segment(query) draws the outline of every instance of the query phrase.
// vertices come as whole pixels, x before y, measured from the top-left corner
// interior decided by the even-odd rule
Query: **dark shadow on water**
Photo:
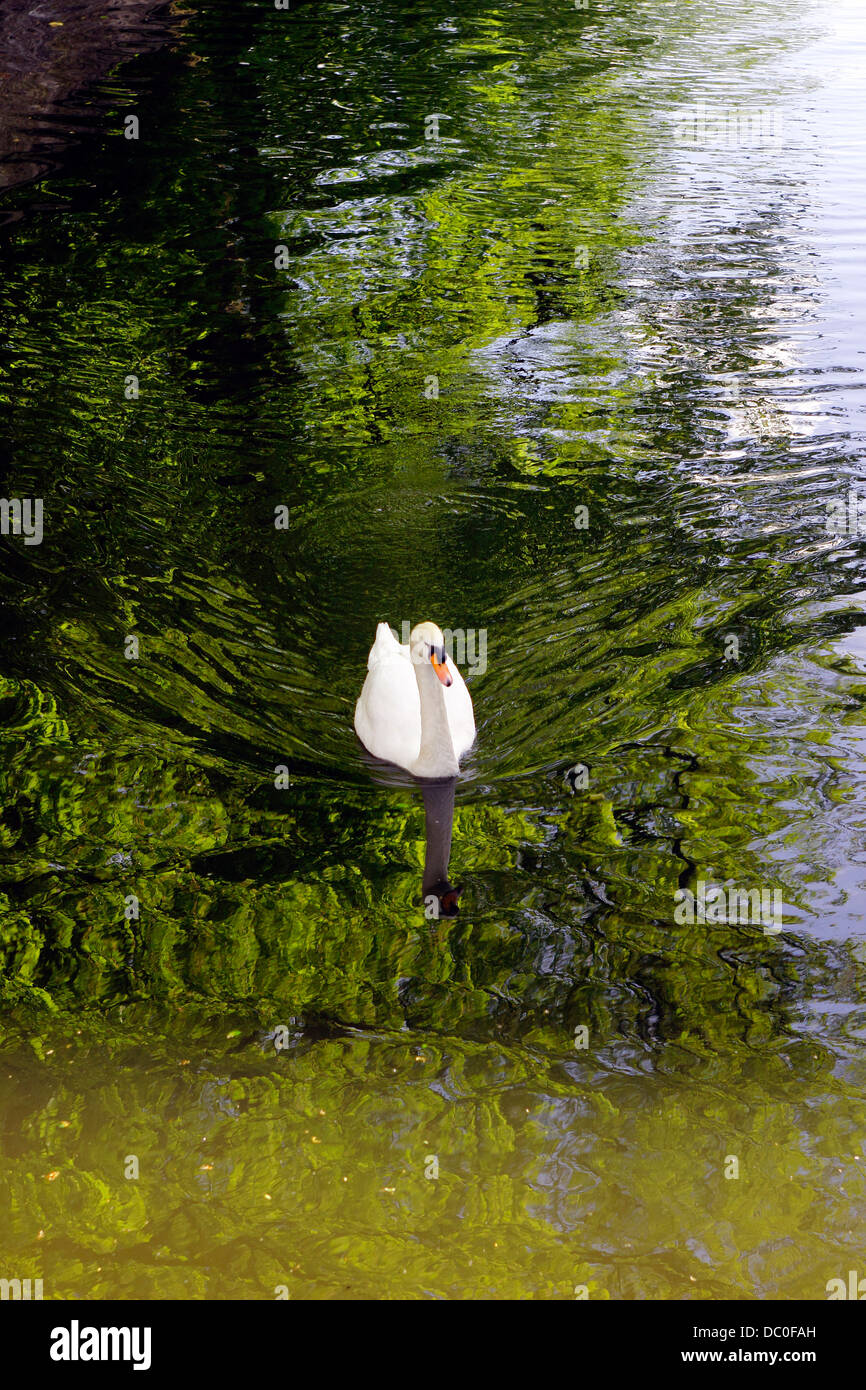
[[[89,0],[52,0],[52,4],[34,5],[31,0],[4,0],[0,17],[0,82],[4,94],[0,114],[0,189],[37,179],[56,166],[61,155],[72,143],[104,124],[104,108],[89,90],[94,83],[104,79],[122,63],[165,45],[180,24],[165,0],[113,0],[100,6]]]
[[[451,884],[448,873],[452,834],[456,777],[441,781],[421,781],[425,807],[426,853],[422,889],[426,907],[432,907],[434,898],[438,903],[435,916],[456,917],[459,912],[459,898],[463,890]]]
[[[457,778],[436,780],[416,778],[404,770],[376,758],[359,744],[360,756],[376,782],[390,789],[421,789],[425,808],[426,851],[422,885],[425,907],[433,917],[456,917],[459,913],[459,899],[464,889],[452,884],[448,876]]]

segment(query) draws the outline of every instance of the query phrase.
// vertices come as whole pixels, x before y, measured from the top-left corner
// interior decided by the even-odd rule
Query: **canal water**
[[[134,6],[122,44],[92,52],[59,1],[42,45],[1,55],[16,97],[0,130],[0,419],[4,498],[40,500],[41,526],[0,539],[0,1274],[43,1279],[45,1298],[825,1299],[828,1280],[866,1271],[866,890],[866,501],[859,507],[864,425],[864,31],[857,3],[630,0],[300,4],[287,10],[234,0]],[[474,700],[479,735],[454,790],[450,875],[460,911],[437,913],[424,893],[425,789],[370,762],[355,739],[351,716],[378,621],[400,631],[425,618],[447,628]],[[64,82],[45,79],[72,43]]]

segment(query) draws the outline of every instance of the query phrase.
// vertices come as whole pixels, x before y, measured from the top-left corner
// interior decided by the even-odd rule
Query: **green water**
[[[866,1270],[863,1084],[866,1079],[866,737],[866,555],[859,535],[828,535],[826,507],[858,484],[864,427],[862,29],[855,4],[473,3],[297,5],[183,0],[161,45],[97,78],[25,129],[4,162],[0,336],[4,497],[45,499],[43,543],[0,539],[0,1002],[0,1275],[43,1278],[45,1298],[575,1298],[825,1298],[828,1279]],[[376,624],[427,620],[486,641],[486,660],[467,670],[479,735],[456,788],[450,878],[463,889],[459,917],[428,918],[424,907],[425,809],[420,787],[372,765],[356,743],[351,717]],[[781,924],[677,922],[674,893],[702,881],[779,893]],[[777,117],[775,138],[688,140],[682,116],[698,104]],[[39,179],[31,176],[36,137],[48,150]]]

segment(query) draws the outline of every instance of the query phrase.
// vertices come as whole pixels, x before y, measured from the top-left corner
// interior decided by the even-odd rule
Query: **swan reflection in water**
[[[359,755],[375,782],[384,789],[416,792],[420,788],[424,803],[426,846],[421,888],[425,916],[432,921],[442,917],[454,918],[459,914],[459,899],[464,890],[462,886],[454,886],[449,879],[449,867],[457,778],[425,779],[410,777],[393,765],[376,758],[362,748]]]
[[[456,777],[441,781],[426,781],[421,784],[425,808],[426,849],[422,888],[426,915],[432,918],[457,916],[459,912],[459,898],[464,889],[452,885],[448,877],[454,809]]]

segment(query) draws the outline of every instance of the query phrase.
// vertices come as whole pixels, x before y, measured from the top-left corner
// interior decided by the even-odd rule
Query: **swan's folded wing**
[[[452,659],[447,657],[447,666],[452,678],[452,684],[445,692],[445,701],[450,731],[455,754],[458,760],[467,752],[474,742],[476,733],[472,700],[462,676]]]
[[[371,664],[355,710],[354,728],[365,747],[376,756],[404,767],[411,765],[419,756],[421,737],[420,699],[413,667],[402,653],[398,643],[394,642],[395,651],[389,658],[383,655],[374,662],[371,650]]]
[[[409,655],[409,648],[401,646],[387,622],[382,622],[377,625],[376,637],[368,657],[368,671],[383,662],[387,662],[399,656],[406,660]]]

